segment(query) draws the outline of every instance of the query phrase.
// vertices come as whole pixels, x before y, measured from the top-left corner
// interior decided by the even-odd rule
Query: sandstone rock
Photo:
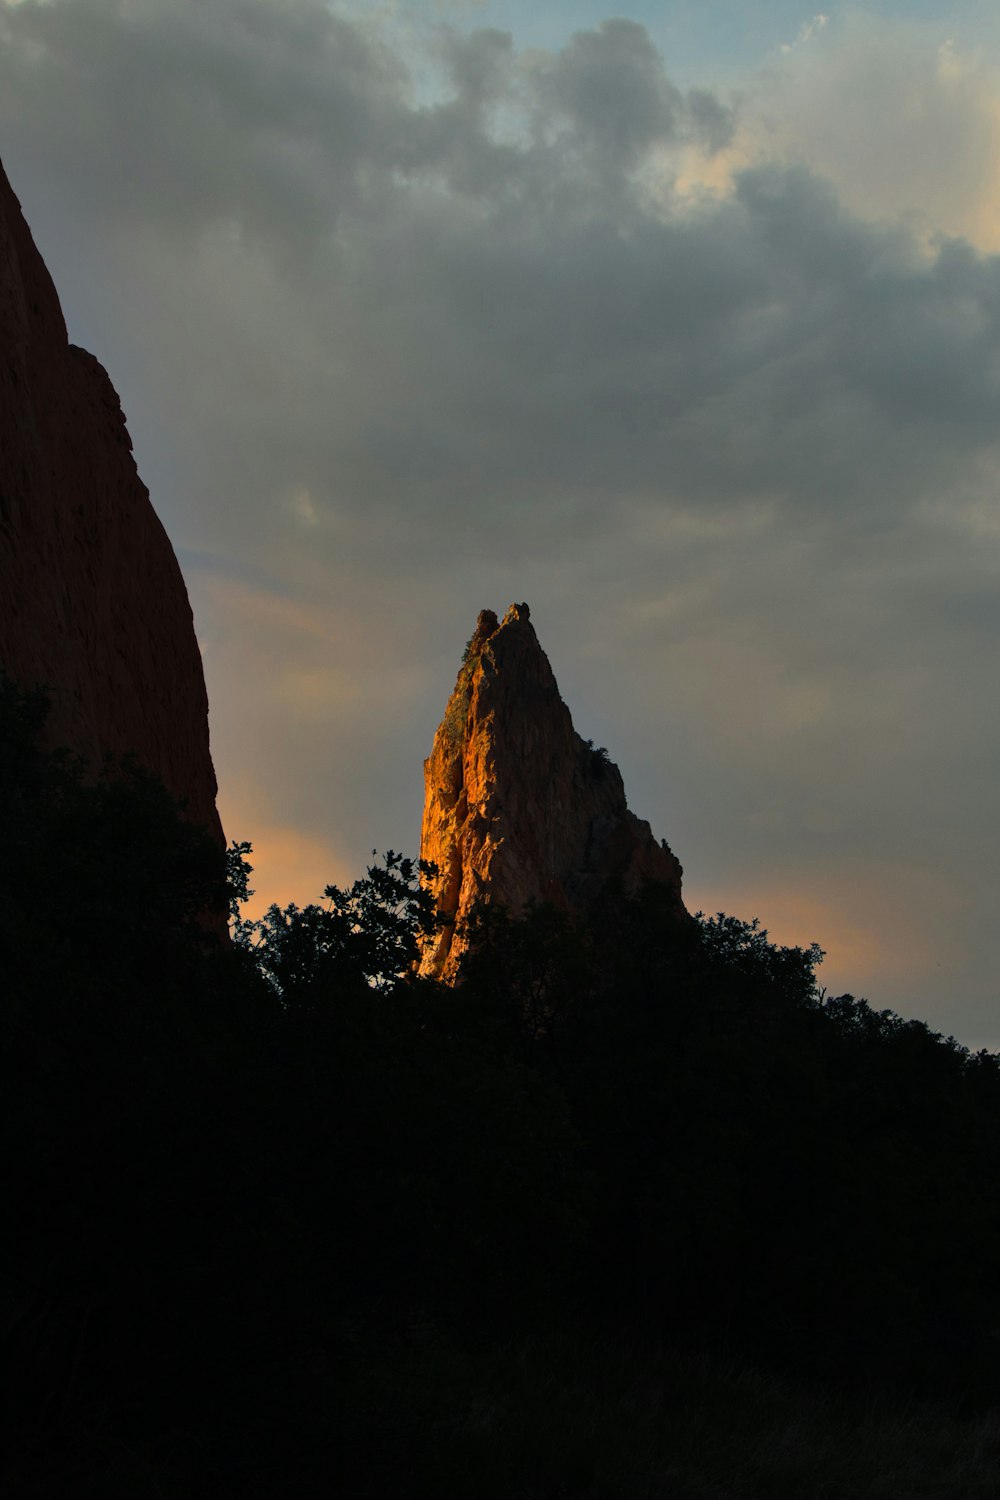
[[[628,809],[619,768],[577,734],[531,622],[527,604],[511,605],[501,624],[491,610],[481,612],[425,768],[425,792],[420,858],[436,863],[440,874],[432,884],[441,909],[461,921],[478,897],[501,903],[516,915],[532,902],[548,902],[570,911],[584,911],[597,903],[613,880],[631,895],[646,881],[661,882],[671,893],[671,906],[679,922],[689,921],[681,899],[681,866],[667,847]],[[454,981],[466,944],[451,924],[424,953],[420,972]]]
[[[67,745],[96,766],[107,756],[133,752],[187,807],[188,816],[224,839],[215,803],[217,786],[209,749],[207,696],[189,600],[175,555],[138,474],[119,401],[107,374],[94,357],[70,344],[55,289],[0,166],[0,668],[20,686],[47,685],[52,695],[48,742]]]

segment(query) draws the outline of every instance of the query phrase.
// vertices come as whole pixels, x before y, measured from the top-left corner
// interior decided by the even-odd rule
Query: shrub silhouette
[[[760,925],[720,914],[679,930],[656,886],[629,900],[613,889],[590,918],[537,907],[518,921],[493,906],[474,913],[474,947],[461,984],[451,989],[416,976],[417,939],[437,923],[415,862],[391,851],[348,889],[328,886],[324,903],[239,919],[251,872],[246,841],[223,857],[136,766],[94,778],[68,756],[38,750],[45,698],[0,686],[0,786],[7,838],[0,876],[4,1114],[2,1283],[10,1375],[6,1396],[8,1493],[118,1493],[132,1462],[179,1494],[326,1493],[338,1473],[360,1494],[370,1471],[405,1489],[420,1445],[448,1429],[449,1370],[502,1370],[527,1369],[539,1388],[565,1376],[583,1340],[653,1371],[665,1347],[742,1358],[794,1378],[933,1394],[980,1407],[997,1401],[1000,1079],[997,1060],[852,996],[829,997],[815,982],[820,949],[774,946]],[[421,1389],[430,1405],[421,1433],[393,1440],[391,1417]],[[230,902],[234,944],[213,942],[202,917]]]

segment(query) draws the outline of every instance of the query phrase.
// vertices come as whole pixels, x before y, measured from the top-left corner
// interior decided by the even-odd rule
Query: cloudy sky
[[[417,852],[423,763],[478,610],[526,599],[578,728],[620,763],[632,806],[680,855],[689,907],[759,916],[775,938],[825,947],[824,979],[979,1045],[1000,1046],[997,907],[1000,567],[1000,13],[993,0],[885,0],[813,14],[789,0],[646,1],[619,14],[596,0],[328,4],[315,0],[0,0],[0,154],[60,292],[72,337],[102,359],[122,397],[139,465],[184,567],[204,655],[223,818],[230,837],[253,839],[259,895],[302,902],[361,872],[373,846]]]

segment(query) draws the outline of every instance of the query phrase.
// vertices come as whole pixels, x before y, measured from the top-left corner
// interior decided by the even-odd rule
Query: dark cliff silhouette
[[[98,768],[107,757],[134,753],[221,843],[222,831],[215,805],[216,781],[209,749],[207,694],[186,588],[172,548],[138,474],[118,397],[104,369],[92,355],[70,344],[55,288],[25,223],[17,200],[0,166],[0,669],[21,686],[45,685],[53,700],[45,732],[51,744],[66,744]]]

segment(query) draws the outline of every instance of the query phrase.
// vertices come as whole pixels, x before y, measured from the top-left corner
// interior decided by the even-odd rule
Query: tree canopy
[[[45,699],[0,687],[0,786],[7,838],[0,876],[0,939],[5,957],[2,1192],[9,1233],[0,1263],[14,1379],[7,1395],[13,1481],[50,1455],[50,1493],[117,1493],[109,1476],[124,1452],[150,1455],[175,1432],[203,1448],[215,1480],[191,1489],[192,1459],[176,1493],[248,1492],[243,1449],[282,1470],[295,1443],[331,1430],[334,1410],[367,1411],[360,1394],[376,1369],[383,1404],[392,1378],[382,1350],[411,1345],[418,1327],[479,1352],[567,1327],[638,1349],[698,1349],[852,1391],[875,1386],[987,1406],[998,1400],[1000,1071],[997,1060],[853,996],[828,996],[817,983],[820,948],[775,946],[759,923],[720,913],[679,927],[655,886],[629,900],[614,890],[591,916],[534,907],[519,918],[488,904],[472,914],[463,980],[451,988],[417,976],[419,945],[440,925],[420,863],[391,850],[348,888],[327,886],[322,903],[241,917],[252,872],[248,840],[222,855],[145,772],[127,763],[95,772],[37,746]],[[372,1432],[355,1446],[355,1488],[379,1441]],[[219,941],[216,917],[229,904],[233,942]],[[224,1422],[206,1426],[203,1414],[222,1401]]]

